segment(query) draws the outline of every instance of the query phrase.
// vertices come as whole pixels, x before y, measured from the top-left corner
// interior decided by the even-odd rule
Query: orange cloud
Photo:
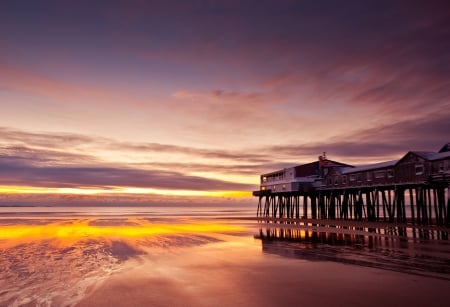
[[[119,102],[125,102],[140,105],[145,104],[145,99],[132,96],[126,93],[120,92],[113,89],[101,88],[89,85],[81,85],[68,83],[28,71],[15,68],[5,65],[0,65],[0,85],[13,90],[55,99],[59,101],[80,103],[80,101],[89,101],[96,104],[107,105]]]

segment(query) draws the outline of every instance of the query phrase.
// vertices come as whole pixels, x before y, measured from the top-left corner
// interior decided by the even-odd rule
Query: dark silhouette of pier
[[[409,152],[399,160],[390,161],[357,167],[327,159],[325,155],[320,157],[318,161],[261,175],[261,183],[260,190],[252,192],[258,198],[257,217],[263,218],[286,218],[294,220],[304,219],[327,220],[345,220],[425,225],[437,225],[450,226],[450,144],[446,144],[439,152]]]

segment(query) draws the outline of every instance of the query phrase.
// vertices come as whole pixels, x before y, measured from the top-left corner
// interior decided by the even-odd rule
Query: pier
[[[309,219],[324,220],[344,220],[425,225],[437,225],[450,226],[450,144],[446,144],[437,152],[419,152],[411,151],[405,154],[401,159],[368,165],[360,166],[354,166],[330,160],[324,155],[319,157],[318,161],[289,168],[261,175],[261,181],[260,190],[252,192],[254,196],[258,197],[257,218],[285,218],[293,220]]]

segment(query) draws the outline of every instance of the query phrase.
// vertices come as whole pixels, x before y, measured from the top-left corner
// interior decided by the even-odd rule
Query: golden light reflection
[[[247,191],[210,191],[188,190],[178,190],[162,189],[148,188],[126,187],[116,187],[96,188],[88,187],[66,188],[33,187],[31,186],[0,186],[0,193],[5,194],[64,194],[87,195],[94,195],[131,194],[149,194],[171,196],[182,196],[205,197],[230,197],[234,198],[249,197],[251,196],[251,192]]]
[[[151,223],[145,220],[137,219],[127,219],[125,225],[122,220],[118,220],[116,225],[110,221],[108,225],[103,226],[95,225],[95,219],[84,219],[86,220],[65,221],[53,222],[43,225],[4,225],[0,226],[0,247],[9,247],[25,243],[48,240],[53,240],[59,245],[66,246],[70,246],[77,242],[92,239],[121,240],[145,238],[153,236],[193,234],[194,235],[212,233],[226,233],[243,231],[244,227],[223,224],[211,223],[187,223],[181,224],[159,223]]]

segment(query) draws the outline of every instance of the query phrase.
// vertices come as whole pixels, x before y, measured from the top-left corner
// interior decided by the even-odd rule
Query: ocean
[[[450,298],[450,236],[445,228],[402,229],[394,226],[381,229],[373,229],[264,222],[255,220],[256,208],[256,206],[218,206],[88,207],[0,207],[0,306],[301,306],[445,306]]]

